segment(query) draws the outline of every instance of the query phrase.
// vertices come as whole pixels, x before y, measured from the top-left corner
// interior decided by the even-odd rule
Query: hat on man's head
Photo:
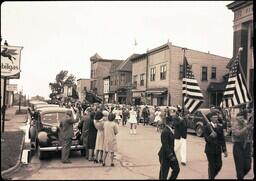
[[[215,112],[210,112],[207,116],[207,118],[210,120],[213,116],[217,116],[219,115]]]

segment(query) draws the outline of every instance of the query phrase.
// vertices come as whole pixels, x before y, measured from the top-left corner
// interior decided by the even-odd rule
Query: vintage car
[[[44,159],[49,151],[59,151],[62,149],[60,136],[60,132],[59,125],[61,120],[65,115],[67,111],[70,111],[70,109],[58,107],[43,107],[45,108],[40,108],[35,112],[35,116],[34,118],[31,122],[30,128],[30,132],[33,132],[33,134],[30,134],[31,144],[31,148],[34,148],[34,151],[38,150],[37,151],[39,159]],[[74,135],[72,141],[71,150],[80,150],[82,155],[84,156],[86,152],[85,153],[85,148],[82,144],[82,140],[80,139],[81,135],[81,133],[78,128],[78,123],[74,123]]]
[[[29,107],[32,108],[30,109],[34,111],[35,107],[35,106],[39,105],[43,105],[48,104],[46,102],[42,101],[30,101],[29,103]]]
[[[202,114],[206,115],[211,111],[208,109],[198,109],[198,110],[194,112],[195,113],[189,115],[187,122],[187,127],[189,132],[190,131],[195,132],[197,136],[202,137],[203,135],[203,128],[206,120],[205,119]]]
[[[196,133],[197,136],[202,137],[203,135],[203,129],[204,123],[206,123],[205,117],[210,111],[210,109],[208,108],[201,108],[203,109],[199,109],[193,113],[194,114],[189,115],[187,123],[188,130]],[[230,120],[226,119],[225,120],[223,124],[225,132],[224,131],[225,136],[231,136],[231,127]],[[205,116],[201,115],[204,114]]]
[[[53,104],[40,104],[35,106],[34,107],[35,112],[37,109],[48,107],[59,107],[59,105]]]

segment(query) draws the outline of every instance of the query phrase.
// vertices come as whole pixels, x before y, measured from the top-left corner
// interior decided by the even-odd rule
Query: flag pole
[[[240,57],[241,53],[239,52],[243,51],[243,47],[240,47],[238,50],[238,55],[237,55],[239,60],[238,63],[239,68],[242,75],[243,82],[244,80],[245,82],[246,83],[246,79],[244,73],[244,72],[240,63],[241,58]],[[246,90],[248,90],[249,98],[250,99],[248,103],[245,103],[246,105],[249,104],[248,105],[252,102],[251,95],[249,89]],[[246,85],[247,87],[247,84],[245,84]]]
[[[185,63],[185,51],[188,49],[186,48],[182,48],[183,52],[183,79],[185,78],[186,78],[186,73],[187,65]],[[184,117],[185,103],[184,99],[185,97],[183,93],[183,86],[182,87],[182,111],[183,109],[182,113]],[[187,82],[185,79],[186,85],[186,90],[187,88]],[[183,84],[183,80],[182,80],[182,86]]]

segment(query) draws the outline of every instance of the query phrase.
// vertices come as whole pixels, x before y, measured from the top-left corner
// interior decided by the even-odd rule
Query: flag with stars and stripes
[[[243,104],[249,103],[251,100],[250,95],[247,88],[246,83],[239,61],[238,57],[237,57],[232,64],[229,74],[228,82],[226,86],[226,88],[223,95],[223,99],[220,105],[222,107],[228,107],[226,108],[237,106]]]
[[[183,82],[182,86],[183,102],[184,107],[191,113],[192,113],[199,108],[202,103],[203,103],[204,99],[203,95],[197,81],[194,76],[191,66],[189,65],[185,56],[184,55],[183,66]]]

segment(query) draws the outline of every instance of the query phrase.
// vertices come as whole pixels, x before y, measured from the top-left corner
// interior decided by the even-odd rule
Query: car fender
[[[203,127],[205,125],[201,122],[199,120],[196,124],[195,128],[199,125]]]

